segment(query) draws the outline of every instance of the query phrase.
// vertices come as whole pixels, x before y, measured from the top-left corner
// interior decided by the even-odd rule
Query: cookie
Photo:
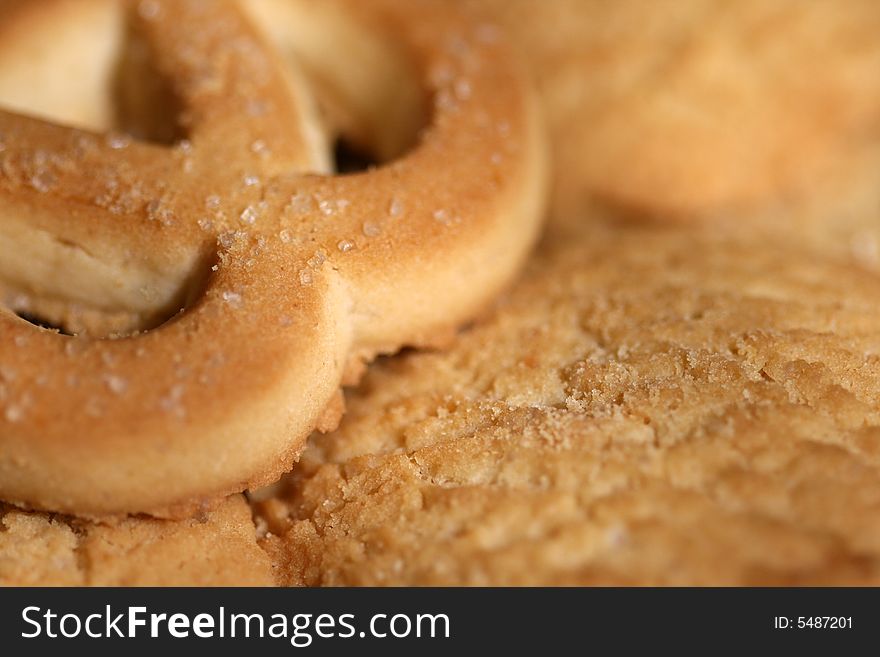
[[[262,540],[284,585],[848,584],[880,582],[880,339],[880,278],[857,265],[810,248],[734,232],[626,227],[592,218],[548,239],[516,287],[490,315],[460,336],[448,353],[412,353],[377,363],[347,400],[349,412],[337,433],[313,438],[282,492],[256,507],[271,532]]]
[[[0,498],[19,506],[100,519],[135,514],[180,518],[245,489],[269,484],[293,466],[310,431],[333,427],[341,410],[338,389],[376,355],[435,342],[481,311],[516,274],[537,238],[543,216],[546,160],[537,96],[501,34],[486,34],[472,17],[446,2],[264,2],[251,14],[232,0],[144,0],[140,2],[47,0],[18,6],[0,20],[0,103],[15,109],[0,109]],[[347,107],[353,118],[338,131],[365,129],[380,164],[349,176],[329,172],[330,130],[325,130],[305,76],[297,67],[297,47]],[[94,93],[67,121],[40,90],[55,85],[73,93]],[[72,86],[64,64],[73,56],[78,67],[103,59],[92,75],[104,85]],[[324,44],[344,42],[359,54],[327,53]],[[71,126],[76,119],[103,119],[112,125]],[[299,38],[302,30],[322,35],[319,41]]]
[[[109,526],[58,516],[21,511],[7,506],[0,508],[0,586],[196,586],[215,585],[238,586],[264,586],[272,583],[270,564],[265,553],[256,544],[255,531],[249,508],[241,496],[234,496],[201,517],[177,521],[131,518]]]
[[[555,201],[559,217],[573,218],[574,211],[596,203],[661,218],[697,218],[720,211],[749,209],[780,198],[807,193],[817,179],[832,173],[866,142],[877,143],[880,132],[880,44],[874,36],[880,28],[880,6],[871,0],[799,2],[688,0],[666,3],[638,0],[611,2],[583,0],[472,0],[507,28],[532,66],[545,99],[555,143]]]

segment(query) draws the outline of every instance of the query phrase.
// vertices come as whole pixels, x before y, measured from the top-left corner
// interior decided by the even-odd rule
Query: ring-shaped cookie
[[[340,176],[325,174],[327,158],[301,83],[279,63],[286,33],[265,27],[294,8],[302,21],[311,20],[304,1],[254,3],[250,20],[234,3],[199,0],[146,0],[128,14],[130,33],[173,93],[186,141],[169,146],[86,131],[9,111],[0,112],[0,285],[42,300],[95,305],[98,311],[122,311],[147,322],[156,309],[186,305],[185,309],[151,330],[112,338],[68,336],[32,325],[8,310],[0,312],[0,498],[29,507],[93,516],[135,513],[182,516],[226,494],[273,481],[293,464],[308,434],[325,420],[346,374],[363,361],[406,345],[426,344],[475,315],[514,275],[538,233],[545,185],[544,144],[532,91],[496,29],[469,21],[444,2],[324,3],[316,13],[324,43],[359,34],[368,43],[384,30],[395,44],[370,62],[377,80],[404,65],[412,69],[430,116],[415,145],[396,160],[362,173]],[[320,68],[323,51],[309,52],[330,90],[357,89],[337,62]],[[378,130],[379,148],[396,149],[391,130]],[[384,97],[365,102],[375,124]],[[119,11],[119,4],[105,0],[107,11]],[[48,21],[53,3],[42,3]]]

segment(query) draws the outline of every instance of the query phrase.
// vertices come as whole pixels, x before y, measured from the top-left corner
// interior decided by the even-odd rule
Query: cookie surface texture
[[[338,432],[312,441],[275,502],[260,509],[273,535],[263,540],[284,583],[315,585],[848,584],[880,582],[880,445],[878,276],[853,264],[812,249],[755,237],[707,231],[621,227],[612,220],[549,236],[517,286],[486,319],[462,335],[447,353],[411,354],[377,363],[347,400],[349,411]]]
[[[266,586],[273,582],[270,562],[257,544],[250,510],[242,496],[233,496],[211,511],[196,518],[175,521],[154,519],[134,518],[107,525],[4,507],[0,509],[0,586]]]

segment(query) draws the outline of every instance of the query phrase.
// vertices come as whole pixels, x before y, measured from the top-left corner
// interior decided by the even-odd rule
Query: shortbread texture
[[[278,500],[260,506],[270,534],[261,541],[274,560],[281,584],[302,585],[864,584],[880,582],[880,293],[880,279],[853,261],[804,246],[724,232],[613,226],[594,221],[551,234],[516,288],[482,321],[462,334],[448,353],[410,353],[376,365],[347,400],[349,412],[337,433],[313,439]]]
[[[37,513],[30,513],[0,505],[0,586],[181,586],[236,585],[264,586],[272,583],[269,560],[256,544],[250,511],[242,496],[233,496],[213,511],[191,519],[176,521],[133,518],[113,524],[100,524]]]

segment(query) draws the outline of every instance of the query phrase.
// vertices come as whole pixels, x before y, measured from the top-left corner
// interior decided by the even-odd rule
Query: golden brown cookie
[[[23,507],[101,518],[139,513],[181,518],[232,493],[270,483],[293,466],[310,431],[334,426],[340,412],[339,388],[363,362],[406,346],[431,344],[482,310],[515,275],[537,238],[543,215],[546,159],[537,95],[500,34],[484,35],[471,17],[442,0],[370,2],[290,0],[258,3],[263,9],[249,13],[232,0],[47,0],[18,6],[0,17],[0,498]],[[324,131],[298,68],[282,65],[301,48],[323,82],[352,114],[339,130],[364,130],[380,164],[346,176],[329,174]],[[92,110],[62,118],[40,90],[57,84]],[[78,89],[65,70],[70,57],[101,82]],[[71,127],[76,120],[107,118],[110,104],[116,124]],[[67,322],[84,310],[88,317],[86,334]],[[65,335],[28,321],[31,315],[67,330]],[[299,38],[302,30],[322,35],[318,41]],[[119,315],[131,321],[121,328],[111,324]],[[326,44],[341,44],[347,49],[326,52]]]
[[[222,503],[217,509],[194,519],[171,521],[132,518],[113,525],[103,525],[43,514],[25,512],[5,506],[0,508],[0,586],[84,586],[178,586],[233,585],[261,586],[272,583],[270,565],[265,554],[256,544],[254,526],[249,508],[241,496],[235,496]]]
[[[579,0],[470,0],[506,26],[532,64],[542,90],[555,139],[556,205],[564,213],[597,202],[658,216],[686,217],[749,206],[808,191],[817,178],[832,174],[863,142],[877,143],[880,133],[880,42],[875,38],[880,28],[880,6],[872,0],[763,1],[679,0],[674,2]]]
[[[605,227],[584,222],[563,235],[549,238],[514,291],[485,320],[463,334],[447,353],[414,353],[378,363],[348,400],[349,413],[337,433],[313,439],[279,497],[258,506],[273,535],[262,540],[284,584],[810,584],[880,582],[880,310],[880,277],[819,250],[718,231]]]

